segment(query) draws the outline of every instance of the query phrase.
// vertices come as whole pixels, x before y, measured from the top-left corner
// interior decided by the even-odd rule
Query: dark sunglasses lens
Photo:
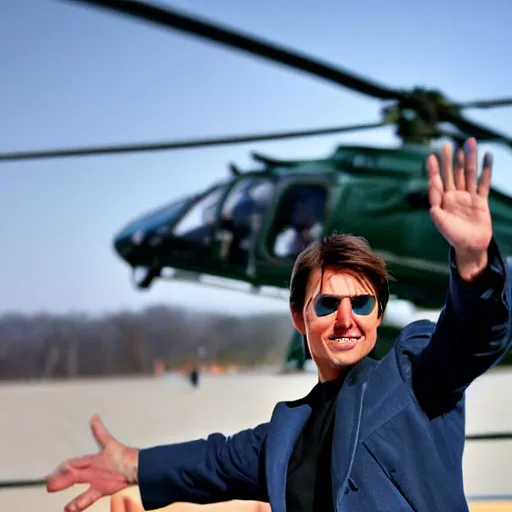
[[[353,312],[358,315],[369,315],[374,309],[376,300],[374,296],[370,295],[363,295],[361,296],[353,297],[351,300],[352,308]]]
[[[315,312],[318,317],[329,315],[336,311],[340,303],[340,299],[335,297],[325,296],[320,296],[317,300],[315,304]]]

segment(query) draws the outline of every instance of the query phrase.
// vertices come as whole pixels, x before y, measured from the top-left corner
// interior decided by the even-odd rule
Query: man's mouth
[[[360,340],[362,336],[330,336],[328,340],[339,343],[354,343]]]

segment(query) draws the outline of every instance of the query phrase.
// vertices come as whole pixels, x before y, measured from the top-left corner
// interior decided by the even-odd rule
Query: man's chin
[[[341,368],[355,365],[365,357],[367,356],[370,351],[366,346],[357,345],[349,349],[343,350],[329,350],[328,354],[328,358],[333,365],[338,368]]]

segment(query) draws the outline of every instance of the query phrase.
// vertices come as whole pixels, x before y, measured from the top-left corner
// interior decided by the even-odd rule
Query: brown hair
[[[314,242],[301,252],[295,262],[291,277],[290,290],[290,306],[292,311],[301,312],[304,306],[307,286],[311,272],[317,268],[324,269],[328,267],[339,269],[352,273],[360,278],[369,282],[375,291],[378,304],[378,311],[379,317],[383,314],[389,299],[389,283],[390,277],[383,259],[374,254],[369,244],[364,238],[347,234],[332,234]]]

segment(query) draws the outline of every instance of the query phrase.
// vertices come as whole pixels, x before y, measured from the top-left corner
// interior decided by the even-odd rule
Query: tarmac
[[[183,376],[167,375],[156,378],[96,379],[53,382],[3,383],[0,387],[0,404],[2,415],[0,426],[0,481],[41,479],[65,459],[98,451],[88,426],[90,417],[98,412],[110,432],[123,443],[140,448],[204,437],[212,432],[233,433],[269,420],[276,401],[294,399],[304,396],[316,382],[316,375],[311,373],[281,375],[276,370],[240,374],[206,375],[201,378],[201,387],[194,389]],[[484,502],[472,505],[472,511],[512,510],[503,508],[503,502],[512,503],[512,440],[467,441],[464,458],[464,473],[466,493],[469,499],[482,498]],[[467,434],[512,432],[512,370],[497,369],[477,379],[467,391]],[[0,490],[0,512],[58,512],[73,497],[86,487],[78,486],[70,490],[49,494],[43,486]],[[102,500],[88,510],[92,512],[107,512],[110,506],[109,500]],[[179,507],[171,506],[170,511],[178,511]],[[129,491],[136,496],[137,488]]]

